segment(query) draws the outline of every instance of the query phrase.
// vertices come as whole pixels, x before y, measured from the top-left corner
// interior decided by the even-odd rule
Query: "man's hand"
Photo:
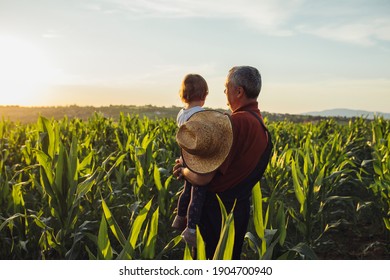
[[[181,158],[175,160],[175,164],[173,168],[173,174],[178,180],[182,180],[183,178],[182,170],[183,168],[183,163]]]

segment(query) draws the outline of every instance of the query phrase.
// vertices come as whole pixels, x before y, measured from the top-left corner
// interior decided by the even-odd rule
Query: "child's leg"
[[[205,200],[206,192],[207,191],[206,187],[200,187],[192,186],[191,199],[190,203],[188,207],[187,220],[187,226],[183,232],[182,231],[182,236],[186,243],[193,247],[197,247],[196,240],[196,225],[199,224],[203,206]]]
[[[185,229],[185,228],[187,224],[187,210],[191,197],[191,191],[192,185],[187,181],[185,181],[181,195],[179,197],[177,207],[177,214],[172,224],[172,227],[176,229],[181,230]]]
[[[196,229],[196,225],[199,224],[202,209],[207,189],[206,187],[201,187],[193,186],[192,189],[191,196],[191,200],[189,203],[187,215],[187,227],[191,229]]]
[[[185,181],[182,193],[181,194],[179,197],[177,207],[177,215],[183,217],[185,217],[187,214],[187,209],[191,199],[191,193],[192,185],[187,181]]]

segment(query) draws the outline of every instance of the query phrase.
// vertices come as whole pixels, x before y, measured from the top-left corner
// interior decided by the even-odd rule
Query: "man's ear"
[[[243,96],[245,94],[244,89],[244,88],[239,86],[238,88],[237,86],[237,94],[239,98]]]

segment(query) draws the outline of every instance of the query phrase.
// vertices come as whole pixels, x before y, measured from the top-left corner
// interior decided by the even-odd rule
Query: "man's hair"
[[[250,66],[235,66],[229,70],[229,81],[236,86],[242,87],[245,93],[248,98],[257,98],[259,95],[261,90],[262,84],[261,76],[259,71],[255,68]]]
[[[197,74],[189,74],[184,77],[184,78],[182,82],[181,88],[179,93],[182,100],[185,102],[204,100],[206,97],[208,93],[208,86],[206,81],[201,75]]]

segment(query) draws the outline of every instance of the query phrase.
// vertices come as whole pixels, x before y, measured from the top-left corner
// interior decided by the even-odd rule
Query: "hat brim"
[[[206,174],[215,171],[224,162],[228,155],[231,149],[233,142],[233,130],[231,121],[228,115],[215,110],[204,110],[196,113],[191,116],[187,121],[196,121],[212,123],[217,129],[221,130],[223,136],[220,140],[220,145],[218,145],[218,152],[213,154],[199,155],[194,155],[187,152],[183,149],[181,149],[182,158],[186,166],[192,171],[199,174]]]

